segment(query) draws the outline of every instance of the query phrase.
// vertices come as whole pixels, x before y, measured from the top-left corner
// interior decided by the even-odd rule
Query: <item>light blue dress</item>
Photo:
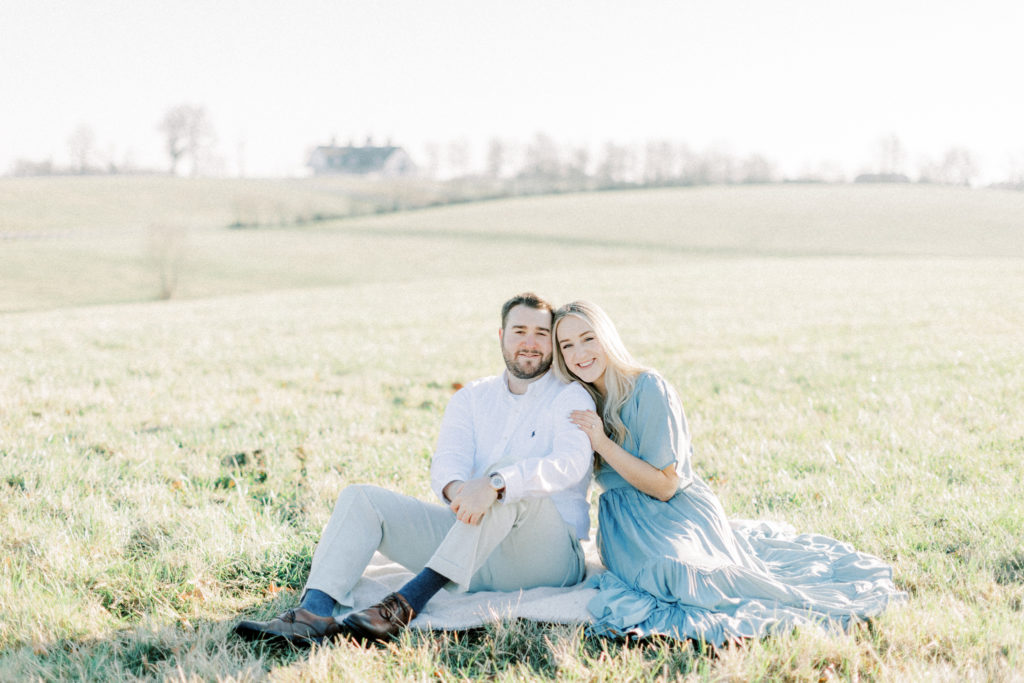
[[[675,462],[681,489],[665,503],[636,490],[606,463],[598,471],[595,479],[603,491],[599,503],[598,546],[607,571],[592,578],[591,584],[600,590],[587,606],[596,621],[590,629],[596,634],[640,637],[657,634],[718,645],[737,638],[760,637],[777,630],[813,623],[843,628],[856,619],[878,615],[889,603],[906,599],[893,585],[891,568],[876,557],[857,552],[849,545],[821,535],[795,534],[790,526],[767,522],[730,522],[718,498],[692,470],[690,443],[684,413],[675,391],[658,375],[648,372],[639,376],[634,390],[620,414],[629,432],[623,448],[659,469]]]

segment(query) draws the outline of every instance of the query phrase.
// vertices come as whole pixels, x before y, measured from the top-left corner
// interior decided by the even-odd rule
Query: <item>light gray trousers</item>
[[[351,592],[376,551],[415,573],[428,566],[452,581],[448,588],[460,591],[511,591],[540,586],[565,586],[577,584],[585,577],[585,557],[574,531],[563,519],[549,498],[533,498],[492,506],[478,526],[459,522],[449,507],[428,503],[372,485],[351,485],[341,492],[315,552],[305,590],[317,589],[333,597],[342,607],[354,607]]]

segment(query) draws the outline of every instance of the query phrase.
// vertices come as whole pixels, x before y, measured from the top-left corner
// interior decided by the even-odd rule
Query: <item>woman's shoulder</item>
[[[639,398],[644,395],[654,393],[662,395],[667,395],[673,390],[668,382],[656,371],[649,369],[637,375],[634,383],[634,387],[633,391],[634,397]]]
[[[668,410],[676,410],[681,408],[681,401],[674,387],[659,373],[653,370],[647,370],[637,376],[634,386],[632,401],[637,410],[641,412]]]

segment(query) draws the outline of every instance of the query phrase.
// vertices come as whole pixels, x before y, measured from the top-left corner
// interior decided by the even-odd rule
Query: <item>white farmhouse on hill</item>
[[[414,175],[416,171],[416,165],[408,154],[403,148],[389,145],[385,146],[375,146],[367,145],[362,147],[329,145],[317,147],[311,154],[308,165],[315,175],[357,175],[383,177],[398,177]]]

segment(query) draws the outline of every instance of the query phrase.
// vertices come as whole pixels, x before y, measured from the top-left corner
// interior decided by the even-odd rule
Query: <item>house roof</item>
[[[390,157],[402,148],[393,146],[372,146],[360,147],[346,146],[342,147],[334,146],[321,146],[316,148],[313,155],[322,157],[324,166],[335,172],[352,173],[370,173],[382,170]]]

